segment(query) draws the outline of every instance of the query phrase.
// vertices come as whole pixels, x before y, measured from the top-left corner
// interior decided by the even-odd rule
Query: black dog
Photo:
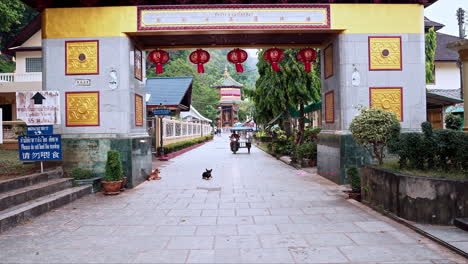
[[[207,171],[203,172],[202,177],[204,180],[210,180],[212,178],[211,171],[212,173],[212,169],[210,170],[206,169],[206,170]]]

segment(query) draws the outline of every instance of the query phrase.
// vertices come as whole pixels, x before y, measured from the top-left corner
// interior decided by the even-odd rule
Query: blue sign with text
[[[46,136],[22,136],[18,137],[19,153],[19,157],[21,161],[35,161],[58,160],[62,160],[62,154],[61,135],[48,135]]]
[[[170,115],[170,110],[168,109],[153,109],[153,114],[156,115]]]
[[[28,126],[27,129],[27,135],[29,136],[48,135],[52,135],[53,133],[53,126],[51,125],[42,125],[38,126]]]

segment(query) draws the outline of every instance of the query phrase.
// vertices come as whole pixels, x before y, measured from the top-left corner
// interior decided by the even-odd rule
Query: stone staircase
[[[9,180],[0,181],[0,233],[5,231],[23,222],[33,218],[78,199],[92,192],[92,186],[90,185],[76,187],[72,187],[72,178],[63,178],[63,172],[61,168],[41,173],[34,174]]]

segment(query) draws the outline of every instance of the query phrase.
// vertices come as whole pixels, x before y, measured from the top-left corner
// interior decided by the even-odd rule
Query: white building
[[[7,47],[4,51],[14,56],[16,63],[16,68],[14,73],[0,73],[0,107],[3,111],[3,121],[9,121],[16,120],[16,102],[15,91],[33,91],[42,90],[42,62],[41,27],[41,17],[39,14],[29,25],[25,27],[11,43]]]
[[[459,57],[457,52],[447,48],[447,44],[454,41],[461,40],[458,37],[442,33],[436,32],[436,48],[434,66],[435,64],[434,74],[435,78],[434,82],[426,85],[427,89],[427,120],[431,122],[434,128],[442,128],[445,126],[444,121],[447,108],[462,102],[461,97],[461,80],[460,69],[457,63]],[[441,29],[444,25],[425,18],[425,23],[426,33],[429,28],[434,27],[435,31]]]

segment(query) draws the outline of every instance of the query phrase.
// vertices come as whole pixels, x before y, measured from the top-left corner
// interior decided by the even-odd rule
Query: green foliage
[[[108,151],[108,153],[107,160],[105,168],[105,176],[103,180],[106,181],[119,181],[121,180],[123,176],[123,172],[122,163],[120,156],[120,152],[110,150],[112,151]]]
[[[295,147],[293,155],[299,161],[306,159],[316,160],[317,158],[317,142],[313,141],[315,142],[306,142]]]
[[[353,192],[360,192],[361,190],[361,182],[359,172],[357,168],[355,167],[351,167],[346,170],[346,173]]]
[[[358,145],[362,146],[370,153],[373,158],[378,160],[379,164],[383,164],[383,160],[385,153],[386,146],[391,142],[392,138],[397,137],[400,130],[400,124],[395,114],[390,112],[379,109],[373,109],[364,107],[360,107],[361,113],[355,117],[351,123],[350,128],[353,138]]]
[[[6,58],[6,56],[0,56],[0,73],[9,73],[14,72],[15,68],[15,63]]]
[[[452,113],[448,113],[445,118],[445,124],[447,129],[456,130],[456,131],[461,130],[462,124],[462,119],[458,116]]]
[[[304,131],[304,137],[305,141],[316,141],[318,138],[318,134],[321,132],[322,128],[320,127],[306,127]]]
[[[0,0],[0,50],[3,50],[8,42],[12,41],[17,35],[38,13],[32,9],[25,5],[19,0]],[[4,72],[10,72],[9,70]]]
[[[165,156],[166,155],[170,153],[178,151],[192,146],[198,144],[208,141],[213,139],[213,135],[208,135],[206,136],[205,136],[189,140],[173,143],[166,145],[163,148]],[[158,153],[161,149],[162,148],[158,148]]]
[[[72,177],[76,180],[89,179],[94,177],[94,173],[90,170],[88,170],[80,168],[73,168],[71,172]]]
[[[425,59],[426,79],[426,83],[434,83],[434,67],[435,67],[434,63],[436,46],[437,46],[436,41],[436,34],[433,27],[431,27],[425,37]]]
[[[284,51],[286,57],[279,64],[281,71],[277,72],[273,71],[270,64],[263,59],[265,50],[261,50],[258,55],[259,60],[257,65],[260,76],[256,82],[255,89],[252,93],[251,98],[255,105],[254,117],[258,124],[268,124],[268,122],[282,113],[285,113],[283,120],[289,122],[289,109],[292,108],[298,109],[300,105],[305,105],[311,102],[315,102],[319,101],[321,97],[320,74],[318,70],[320,66],[315,67],[310,73],[304,71],[304,65],[295,58],[298,49],[288,49]],[[283,128],[287,130],[286,124],[283,124]]]
[[[398,138],[392,145],[391,151],[399,155],[399,163],[400,169],[414,169],[422,171],[428,170],[443,171],[460,171],[468,175],[468,134],[459,131],[447,130],[433,130],[431,125],[426,122],[422,124],[423,133],[401,133]]]

